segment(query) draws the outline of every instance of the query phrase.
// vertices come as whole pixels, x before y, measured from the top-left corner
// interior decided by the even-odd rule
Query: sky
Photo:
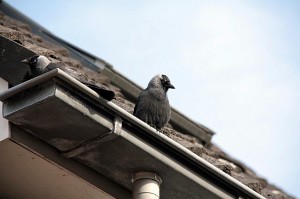
[[[220,1],[216,0],[158,1],[133,0],[129,1],[107,1],[101,0],[79,1],[53,0],[49,1],[31,0],[5,0],[11,5],[59,37],[109,62],[118,71],[141,86],[145,88],[152,77],[159,73],[166,74],[177,89],[168,92],[171,105],[182,113],[216,132],[212,141],[232,156],[242,161],[259,175],[278,186],[288,193],[300,198],[299,180],[300,176],[300,120],[300,55],[300,1],[286,0],[236,0]]]

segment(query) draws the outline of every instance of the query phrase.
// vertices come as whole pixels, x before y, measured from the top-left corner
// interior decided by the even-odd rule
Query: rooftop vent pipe
[[[162,182],[162,178],[155,173],[147,172],[138,172],[133,175],[133,179],[132,179],[134,184],[133,193],[133,199],[159,199],[160,197],[160,188],[159,188]]]

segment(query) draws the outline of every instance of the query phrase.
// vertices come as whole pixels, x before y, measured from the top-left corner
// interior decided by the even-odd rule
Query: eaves
[[[156,173],[162,178],[163,182],[161,186],[161,198],[171,198],[175,199],[184,198],[196,199],[201,198],[265,198],[182,146],[138,119],[113,103],[104,99],[95,92],[68,75],[58,69],[13,87],[0,94],[0,99],[3,103],[3,116],[12,123],[24,129],[29,133],[44,141],[44,145],[50,145],[58,150],[62,156],[76,161],[88,167],[105,176],[112,181],[127,189],[132,191],[132,177],[135,172],[148,171]]]

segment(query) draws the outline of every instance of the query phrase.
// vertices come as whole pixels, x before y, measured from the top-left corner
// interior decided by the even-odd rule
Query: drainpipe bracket
[[[159,185],[163,184],[162,183],[162,179],[158,174],[151,172],[139,172],[135,173],[132,177],[132,182],[135,182],[142,179],[148,179],[155,180],[158,184]]]

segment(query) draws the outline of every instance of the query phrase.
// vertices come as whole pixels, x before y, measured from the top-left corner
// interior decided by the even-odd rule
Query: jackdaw
[[[24,81],[28,80],[43,74],[47,72],[58,68],[65,72],[82,83],[96,92],[103,97],[108,100],[112,100],[114,98],[115,94],[113,91],[102,88],[90,82],[84,74],[79,73],[76,71],[66,67],[63,63],[53,63],[46,57],[42,55],[35,55],[20,62],[27,64],[28,66],[29,64],[29,70],[27,74],[24,78]]]
[[[170,82],[169,78],[165,75],[160,74],[153,77],[149,83],[147,88],[141,92],[138,97],[137,102],[134,109],[133,115],[145,122],[156,129],[159,130],[165,126],[168,122],[171,116],[171,109],[167,95],[168,88],[175,89],[175,88]]]

